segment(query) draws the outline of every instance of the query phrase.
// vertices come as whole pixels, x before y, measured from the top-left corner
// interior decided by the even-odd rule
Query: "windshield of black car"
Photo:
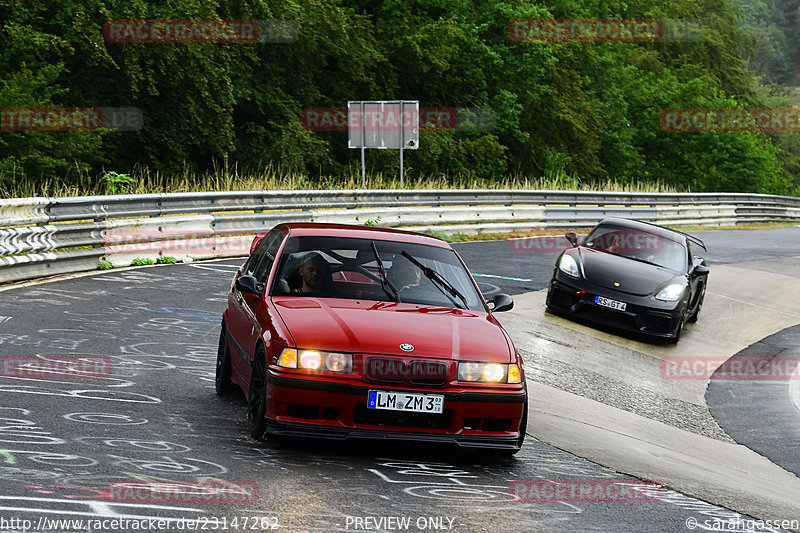
[[[660,233],[656,227],[653,231],[646,231],[642,229],[611,225],[598,225],[584,240],[583,246],[596,250],[652,264],[680,272],[685,270],[687,263],[687,252],[683,245]]]
[[[437,288],[432,280],[401,253],[407,253],[422,264],[438,273],[463,295],[470,310],[486,311],[482,299],[475,287],[469,274],[452,249],[426,245],[384,240],[335,237],[304,236],[289,238],[284,247],[269,294],[287,296],[306,296],[383,301],[394,301],[381,286],[382,275],[370,242],[374,242],[384,267],[386,277],[397,289],[402,303],[453,308],[463,307],[463,303]]]

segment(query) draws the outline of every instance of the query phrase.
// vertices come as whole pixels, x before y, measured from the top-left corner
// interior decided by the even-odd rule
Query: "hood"
[[[669,269],[604,252],[582,247],[579,247],[577,256],[578,262],[582,267],[584,277],[590,282],[603,287],[618,291],[640,296],[645,296],[653,293],[675,278],[682,279],[684,278]],[[621,285],[615,286],[615,282]]]
[[[499,324],[488,313],[401,303],[301,297],[273,297],[273,303],[288,329],[298,348],[308,348],[332,351],[426,357],[441,359],[492,361],[508,363],[512,361],[510,346]],[[415,350],[408,352],[400,349],[400,344],[412,344]]]

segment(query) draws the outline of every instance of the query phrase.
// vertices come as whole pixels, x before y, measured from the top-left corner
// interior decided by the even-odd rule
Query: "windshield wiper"
[[[401,254],[421,270],[427,278],[434,282],[435,287],[457,305],[455,299],[450,296],[451,295],[460,299],[464,306],[463,309],[468,309],[469,306],[464,295],[460,292],[446,279],[433,269],[424,265],[405,251],[402,251]],[[449,295],[442,289],[442,287],[448,291]]]
[[[640,262],[663,268],[668,268],[664,266],[664,265],[633,256],[623,255],[620,254],[620,256],[629,259],[639,262]]]
[[[401,303],[399,292],[386,275],[386,272],[374,241],[371,241],[371,245],[381,276],[380,280],[381,282],[381,286],[385,293],[393,300],[398,303]],[[387,288],[387,284],[389,288],[393,291],[391,293]]]

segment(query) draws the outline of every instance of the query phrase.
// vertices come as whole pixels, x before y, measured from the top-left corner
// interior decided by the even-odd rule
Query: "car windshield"
[[[655,228],[651,231],[634,228],[611,225],[599,225],[588,235],[583,244],[585,247],[670,269],[676,271],[684,271],[687,264],[687,253],[683,245],[667,237]]]
[[[468,308],[472,310],[486,311],[483,301],[469,274],[452,249],[418,244],[372,239],[308,236],[289,238],[283,250],[270,293],[276,296],[308,296],[397,302],[453,308]],[[376,250],[380,258],[380,266],[376,258]]]

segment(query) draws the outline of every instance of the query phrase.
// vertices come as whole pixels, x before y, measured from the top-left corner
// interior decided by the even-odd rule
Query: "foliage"
[[[98,264],[97,269],[100,270],[109,270],[113,268],[115,268],[114,267],[113,263],[107,260],[100,260]]]
[[[347,148],[346,133],[311,131],[300,121],[304,108],[343,107],[354,99],[419,99],[420,106],[459,109],[460,127],[421,130],[421,149],[405,152],[407,181],[473,182],[487,188],[516,175],[582,189],[586,184],[613,182],[634,188],[645,182],[678,189],[787,193],[799,188],[800,142],[780,135],[757,133],[677,133],[661,131],[658,114],[665,108],[723,106],[736,108],[765,106],[770,97],[751,71],[775,73],[777,81],[792,78],[798,53],[797,0],[778,0],[776,9],[766,0],[646,0],[634,3],[592,0],[418,0],[354,1],[244,0],[226,3],[195,0],[161,3],[138,0],[65,0],[61,2],[0,1],[0,107],[112,107],[141,109],[144,123],[138,131],[0,131],[0,194],[16,194],[24,182],[32,190],[132,192],[178,180],[182,190],[222,188],[226,182],[196,184],[186,177],[230,174],[299,176],[304,188],[339,187],[358,171],[358,152]],[[131,44],[106,42],[102,29],[108,19],[284,19],[297,23],[298,35],[294,42]],[[634,43],[593,42],[520,42],[509,38],[509,23],[516,18],[658,18],[699,22],[700,28],[693,37]],[[369,150],[366,166],[378,185],[395,181],[400,170],[396,151]],[[466,110],[478,110],[487,122],[469,123]],[[118,172],[102,172],[111,164]]]
[[[127,187],[136,182],[134,178],[127,174],[121,174],[111,171],[104,174],[102,178],[106,185],[106,194],[112,195],[119,194],[123,192],[129,192]]]
[[[155,263],[156,262],[152,259],[148,258],[136,258],[131,261],[131,266],[141,266],[154,265]]]
[[[176,264],[178,260],[174,257],[170,256],[160,256],[155,260],[156,264]]]

